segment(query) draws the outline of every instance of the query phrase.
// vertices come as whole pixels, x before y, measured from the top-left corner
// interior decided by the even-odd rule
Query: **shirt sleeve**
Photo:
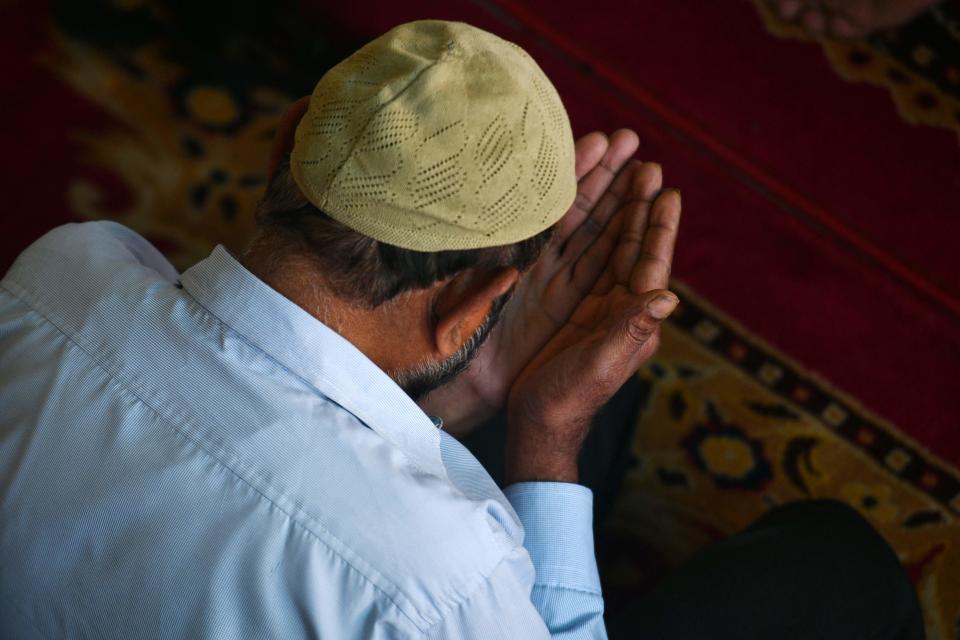
[[[504,492],[514,508],[524,528],[524,543],[534,566],[535,576],[531,600],[548,627],[552,637],[566,640],[607,638],[603,617],[604,606],[594,548],[593,531],[593,495],[591,489],[578,484],[558,482],[522,482],[508,486]]]
[[[516,547],[480,586],[426,636],[431,639],[458,640],[475,639],[504,640],[513,639],[606,640],[607,636],[603,620],[604,609],[593,545],[592,522],[592,491],[580,485],[554,482],[525,482],[508,486],[504,492],[514,508],[525,530],[523,546]]]

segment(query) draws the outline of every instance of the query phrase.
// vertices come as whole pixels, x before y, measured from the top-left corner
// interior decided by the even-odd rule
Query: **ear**
[[[268,161],[267,176],[272,178],[284,155],[292,150],[296,128],[306,112],[309,104],[310,96],[304,96],[291,104],[281,116],[278,123],[273,146]]]
[[[447,358],[456,353],[483,322],[489,313],[494,300],[509,291],[519,279],[519,272],[512,268],[505,268],[493,271],[482,271],[475,269],[470,269],[457,275],[435,295],[435,347],[441,358]]]

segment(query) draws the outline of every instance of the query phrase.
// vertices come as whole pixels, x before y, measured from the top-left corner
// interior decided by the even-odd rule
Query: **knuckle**
[[[598,235],[603,229],[604,227],[599,221],[592,217],[590,217],[584,221],[583,226],[584,229],[589,235],[594,236]]]
[[[616,168],[607,156],[604,156],[598,163],[597,167],[602,170],[611,175],[616,174],[617,170]]]
[[[661,262],[662,258],[656,253],[648,249],[643,249],[641,252],[640,258],[645,261],[654,263]]]
[[[658,181],[662,180],[662,167],[659,163],[653,162],[645,162],[642,166],[643,178],[648,181]]]
[[[649,340],[653,332],[653,328],[642,319],[633,318],[626,324],[626,333],[628,338],[632,341],[638,344],[643,344]]]
[[[584,211],[588,211],[593,208],[594,204],[593,200],[589,196],[579,191],[576,195],[574,205],[577,208]]]
[[[652,252],[645,250],[641,254],[640,261],[649,265],[649,268],[658,268],[668,273],[670,272],[671,267],[671,263],[662,256]]]

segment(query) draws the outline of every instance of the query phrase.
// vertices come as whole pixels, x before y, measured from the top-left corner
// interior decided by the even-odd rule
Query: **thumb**
[[[675,294],[667,290],[654,290],[644,294],[638,304],[625,319],[624,326],[625,337],[641,346],[652,336],[662,321],[666,319],[674,310],[680,301]]]
[[[592,355],[592,365],[599,378],[604,380],[615,392],[634,374],[641,363],[639,358],[646,345],[654,339],[661,322],[669,316],[680,302],[676,295],[664,289],[647,292],[638,298],[636,302],[622,311]]]
[[[679,303],[677,296],[668,290],[653,290],[642,295],[636,304],[623,312],[619,321],[613,325],[598,355],[613,371],[622,368],[632,374],[635,367],[639,365],[636,361],[637,356],[643,348],[653,337],[663,320],[670,315]]]

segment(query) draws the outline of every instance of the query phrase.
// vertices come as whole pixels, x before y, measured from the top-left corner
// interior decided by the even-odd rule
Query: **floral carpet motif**
[[[960,473],[849,398],[756,338],[679,283],[673,283],[683,302],[666,328],[660,352],[638,372],[648,391],[633,445],[635,461],[597,547],[611,611],[633,594],[648,588],[664,572],[705,545],[740,530],[774,505],[813,497],[843,500],[859,510],[893,546],[915,583],[924,607],[929,638],[960,638]]]
[[[909,570],[923,602],[930,638],[960,637],[960,474],[848,397],[766,345],[677,282],[683,303],[666,328],[660,353],[638,373],[647,391],[634,446],[636,462],[597,544],[610,611],[704,545],[739,530],[773,505],[811,497],[831,497],[851,503],[879,528]],[[293,97],[308,94],[320,72],[352,48],[327,43],[298,23],[266,24],[284,11],[257,14],[250,3],[178,5],[179,14],[159,3],[120,0],[86,4],[81,15],[70,2],[54,3],[54,18],[34,63],[56,75],[81,100],[99,107],[108,122],[96,128],[72,130],[69,142],[83,149],[64,191],[72,219],[111,218],[128,225],[150,238],[182,269],[205,255],[217,242],[238,250],[252,233],[252,212],[264,182],[264,163],[280,110]],[[938,108],[906,112],[922,121],[949,127],[955,96],[938,89]],[[850,60],[856,45],[824,44],[841,59]],[[942,86],[909,68],[910,86]],[[873,47],[870,58],[891,66],[893,58]],[[230,17],[230,21],[208,19],[204,11]],[[203,35],[192,32],[189,25],[203,25]],[[944,66],[942,77],[949,81],[953,72]]]
[[[285,0],[270,6],[254,2],[188,4],[127,0],[92,2],[81,9],[69,2],[55,2],[49,47],[41,52],[38,61],[81,95],[104,110],[114,122],[106,131],[74,131],[85,153],[79,162],[87,167],[68,184],[66,195],[72,215],[81,219],[111,218],[130,226],[158,245],[178,268],[184,268],[207,255],[215,242],[239,250],[253,232],[253,211],[265,183],[265,167],[279,114],[292,100],[311,92],[318,74],[354,49],[319,38],[304,25],[291,25],[288,18],[296,14],[292,3]],[[231,21],[221,19],[229,11]]]

